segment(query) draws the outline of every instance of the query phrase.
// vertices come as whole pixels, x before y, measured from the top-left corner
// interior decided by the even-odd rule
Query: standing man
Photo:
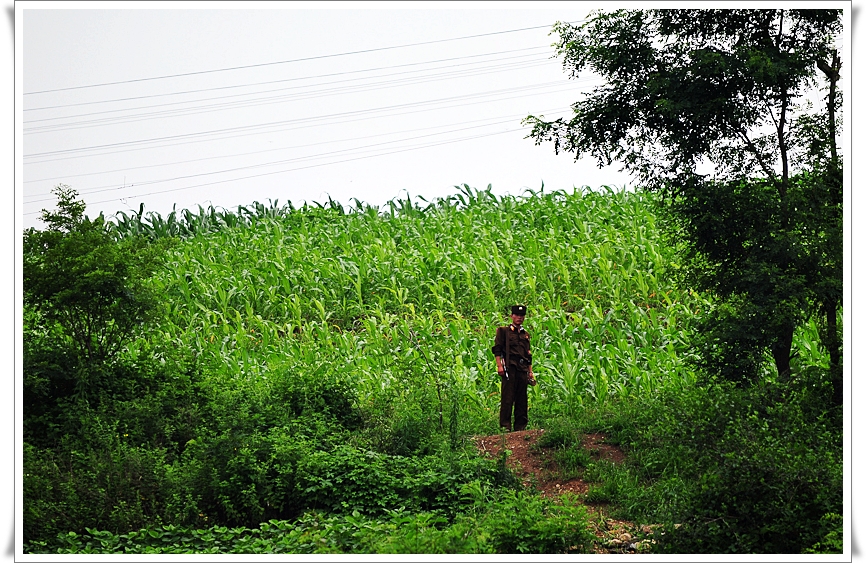
[[[492,349],[496,361],[498,373],[501,379],[500,427],[512,431],[512,408],[514,416],[514,431],[525,430],[528,420],[527,386],[536,384],[532,370],[532,361],[530,347],[530,335],[522,326],[526,313],[526,306],[516,305],[511,308],[512,324],[497,328],[494,345]]]

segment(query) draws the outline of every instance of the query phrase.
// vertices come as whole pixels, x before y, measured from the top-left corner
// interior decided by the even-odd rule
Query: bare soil
[[[511,452],[506,459],[506,466],[528,487],[534,487],[544,498],[557,498],[569,492],[581,499],[591,486],[581,476],[565,478],[553,458],[554,448],[540,448],[535,446],[540,436],[545,432],[542,428],[474,438],[475,444],[480,453],[493,459],[497,458],[504,448]],[[649,551],[654,526],[638,526],[632,522],[609,518],[605,513],[608,507],[602,504],[590,504],[584,502],[591,515],[592,530],[598,539],[594,546],[593,553],[636,553]],[[582,435],[580,447],[588,452],[592,461],[605,460],[619,464],[627,458],[618,446],[606,443],[606,436],[600,432]]]

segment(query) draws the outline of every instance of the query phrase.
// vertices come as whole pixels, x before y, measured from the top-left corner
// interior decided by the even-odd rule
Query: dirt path
[[[497,458],[504,447],[512,453],[507,457],[506,464],[525,485],[533,485],[545,496],[560,495],[566,492],[577,494],[587,493],[589,486],[581,477],[563,480],[553,458],[553,450],[533,447],[543,433],[543,428],[475,438],[476,445],[481,452],[491,458]],[[618,447],[604,443],[605,438],[604,434],[585,434],[581,446],[589,452],[593,461],[608,460],[614,463],[621,463],[626,457]]]
[[[535,429],[474,438],[476,446],[483,455],[496,459],[504,448],[511,452],[506,459],[506,464],[523,483],[539,491],[542,497],[553,498],[569,493],[580,496],[589,491],[590,485],[581,476],[564,479],[553,457],[553,448],[534,448],[544,429]],[[637,527],[633,522],[611,519],[605,515],[606,506],[586,504],[590,513],[594,533],[598,539],[594,547],[594,553],[636,553],[648,551],[652,526]],[[605,435],[600,433],[584,434],[581,441],[581,447],[588,452],[592,461],[606,460],[615,463],[622,463],[626,456],[620,448],[605,442]]]

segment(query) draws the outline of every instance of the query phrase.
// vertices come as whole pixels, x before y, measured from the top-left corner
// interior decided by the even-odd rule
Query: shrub
[[[421,411],[409,411],[393,417],[389,426],[388,439],[385,450],[389,454],[401,456],[423,456],[433,453],[435,446],[435,423]]]
[[[325,369],[317,369],[312,372],[295,371],[297,369],[283,369],[272,374],[274,385],[270,400],[276,402],[282,409],[296,417],[313,414],[326,414],[334,418],[339,424],[348,429],[357,429],[362,422],[361,414],[356,404],[357,398],[355,389],[343,376],[333,371],[326,364]]]
[[[588,465],[584,475],[586,481],[600,484],[591,486],[585,495],[585,501],[592,504],[613,503],[623,503],[629,494],[636,490],[640,489],[640,484],[627,466],[615,464],[604,460],[600,460]]]
[[[544,431],[535,443],[534,448],[548,448],[553,449],[553,456],[562,478],[567,479],[577,477],[580,473],[590,462],[590,454],[583,449],[580,439],[580,434],[576,424],[573,420],[566,418],[552,418],[544,422]]]
[[[823,535],[822,539],[803,551],[803,553],[811,554],[832,553],[841,554],[844,548],[843,539],[843,519],[841,515],[833,513],[828,513],[821,517],[820,526],[823,532],[827,532]]]
[[[817,524],[825,513],[841,513],[842,501],[841,429],[832,410],[814,419],[816,394],[823,394],[822,386],[799,382],[788,384],[767,380],[750,388],[739,389],[730,384],[720,384],[646,402],[623,417],[633,422],[619,430],[622,439],[633,449],[633,463],[644,468],[643,474],[654,493],[642,492],[620,500],[634,509],[633,515],[666,522],[669,528],[660,544],[667,552],[758,553],[799,553],[821,541],[827,531]],[[667,502],[639,504],[635,499],[650,497],[666,488]]]
[[[502,500],[494,505],[489,515],[483,518],[479,527],[491,535],[491,541],[497,553],[553,553],[586,552],[594,538],[589,529],[587,511],[576,499],[568,495],[564,496],[560,504],[544,500],[539,497],[512,491],[505,491]]]
[[[41,541],[25,545],[26,552],[53,552],[63,554],[93,554],[97,553],[140,554],[231,553],[242,554],[431,553],[588,553],[594,538],[589,529],[586,509],[568,497],[559,503],[512,491],[492,500],[491,504],[477,511],[459,515],[452,521],[434,512],[413,512],[400,509],[387,511],[376,518],[356,511],[342,514],[307,512],[295,521],[273,520],[260,524],[258,528],[215,526],[204,529],[193,529],[171,525],[148,527],[122,534],[90,528],[81,533],[72,532],[61,534],[57,548],[47,550]]]
[[[118,354],[158,309],[157,297],[144,281],[158,267],[160,254],[171,242],[165,241],[151,247],[145,240],[133,237],[120,242],[114,240],[101,215],[92,221],[84,215],[85,203],[76,199],[77,193],[67,186],[59,185],[54,190],[58,197],[58,211],[53,213],[43,210],[42,217],[48,227],[43,232],[30,227],[24,234],[23,278],[25,302],[37,312],[47,328],[59,327],[77,363],[75,373],[75,392],[82,397],[89,395],[100,382],[100,368]]]
[[[579,445],[579,435],[575,424],[571,419],[565,418],[554,418],[544,421],[544,431],[539,437],[535,445],[540,448],[565,448]]]
[[[38,449],[26,443],[24,449],[24,542],[43,541],[52,543],[58,532],[72,531],[80,533],[87,527],[95,527],[116,533],[157,522],[164,515],[163,510],[166,505],[165,493],[168,489],[164,452],[127,445],[118,438],[107,448],[80,449],[76,446],[67,447],[56,453],[51,450]]]

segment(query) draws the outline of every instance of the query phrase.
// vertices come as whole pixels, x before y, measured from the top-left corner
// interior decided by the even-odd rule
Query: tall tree
[[[841,308],[841,243],[842,165],[836,144],[841,63],[833,43],[841,28],[841,10],[620,10],[594,13],[583,25],[555,24],[556,50],[571,78],[592,71],[606,81],[573,105],[574,116],[547,122],[542,116],[528,116],[535,142],[553,141],[555,150],[596,157],[600,165],[619,161],[645,189],[659,192],[688,255],[690,280],[719,297],[719,305],[700,328],[704,367],[731,379],[749,380],[758,374],[764,352],[771,352],[779,376],[789,376],[793,333],[803,320],[820,311],[825,323],[822,340],[829,352],[837,402],[841,403],[841,347],[836,320]],[[825,104],[813,109],[807,96],[823,84],[830,86]]]

